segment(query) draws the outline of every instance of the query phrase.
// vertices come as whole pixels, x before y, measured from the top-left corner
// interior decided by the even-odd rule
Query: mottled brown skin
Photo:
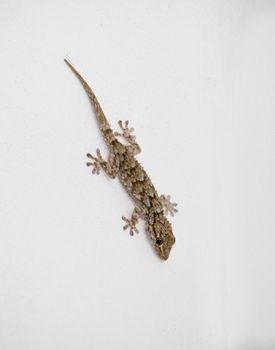
[[[123,122],[119,121],[119,125],[124,133],[113,132],[95,95],[87,83],[83,78],[76,70],[69,61],[65,59],[66,63],[78,78],[83,86],[94,108],[97,121],[104,139],[109,149],[110,153],[108,161],[103,160],[100,151],[97,149],[97,157],[87,154],[89,161],[87,165],[92,167],[92,173],[98,174],[102,168],[111,178],[118,177],[123,186],[134,201],[136,206],[130,219],[122,217],[126,224],[123,229],[130,229],[130,234],[138,233],[136,225],[140,217],[146,221],[146,230],[156,253],[162,260],[167,260],[175,240],[172,230],[172,226],[165,216],[169,211],[172,217],[177,210],[175,208],[176,204],[170,202],[170,196],[159,196],[146,172],[135,157],[141,150],[135,140],[135,136],[130,133],[134,130],[128,128],[128,120],[123,127]],[[120,142],[117,137],[123,137],[129,143],[126,145]]]

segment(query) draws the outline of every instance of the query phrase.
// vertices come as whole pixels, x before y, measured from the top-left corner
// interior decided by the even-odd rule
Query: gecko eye
[[[156,242],[157,245],[160,246],[164,243],[162,241],[161,239],[157,239]]]

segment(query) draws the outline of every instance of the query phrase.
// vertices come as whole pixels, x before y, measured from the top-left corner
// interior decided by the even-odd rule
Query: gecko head
[[[175,242],[175,238],[172,231],[172,226],[166,218],[162,213],[155,213],[150,219],[146,226],[148,232],[150,236],[151,241],[155,251],[159,257],[163,260],[167,260],[169,256],[171,249]]]

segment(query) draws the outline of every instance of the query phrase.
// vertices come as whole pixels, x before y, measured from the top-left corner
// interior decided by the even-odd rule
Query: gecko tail
[[[89,98],[92,105],[95,111],[97,121],[100,129],[106,142],[109,144],[110,142],[114,137],[113,133],[110,126],[98,101],[97,98],[91,88],[86,81],[81,75],[74,67],[73,65],[68,59],[64,58],[65,63],[66,63],[76,76],[82,85]]]
[[[99,103],[94,93],[91,88],[85,80],[81,75],[74,67],[73,65],[68,59],[64,58],[65,63],[67,64],[76,76],[78,78],[91,101],[94,108],[95,108],[95,105],[99,105],[99,107],[100,107]]]

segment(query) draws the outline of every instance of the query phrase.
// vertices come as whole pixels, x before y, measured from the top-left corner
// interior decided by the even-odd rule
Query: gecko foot
[[[160,198],[165,214],[166,216],[168,213],[172,216],[174,216],[176,212],[178,212],[177,208],[176,210],[177,203],[175,203],[171,202],[171,197],[170,195],[164,196],[166,195],[161,195]]]
[[[134,131],[134,128],[128,128],[129,122],[128,120],[124,122],[124,126],[123,123],[121,120],[118,123],[122,131],[122,133],[117,132],[113,133],[115,134],[115,136],[123,137],[129,144],[127,147],[128,150],[134,155],[136,155],[140,153],[141,152],[141,148],[140,147],[136,141],[136,136],[131,133]]]
[[[136,234],[140,232],[139,231],[136,227],[136,223],[137,224],[139,219],[143,214],[143,213],[142,209],[136,207],[133,212],[131,218],[132,219],[128,219],[124,216],[122,216],[122,220],[126,222],[126,225],[122,228],[125,230],[129,228],[130,230],[130,235],[133,236],[136,232]]]
[[[115,136],[119,136],[125,138],[125,140],[131,144],[135,144],[136,143],[135,138],[136,140],[136,136],[134,135],[132,135],[132,133],[134,130],[134,128],[128,128],[129,122],[128,120],[124,122],[124,126],[123,123],[120,119],[118,123],[123,133],[115,132]]]
[[[123,228],[125,231],[128,227],[130,230],[130,235],[133,236],[135,232],[136,234],[140,232],[139,231],[136,227],[136,222],[133,221],[135,220],[129,219],[125,218],[127,217],[122,216],[122,221],[123,219],[126,223],[126,224]]]
[[[87,153],[87,157],[93,161],[94,162],[86,162],[87,166],[91,166],[92,168],[92,173],[98,175],[100,172],[101,166],[104,162],[103,158],[102,157],[99,149],[96,150],[97,156],[97,157],[92,156],[90,153]]]
[[[93,161],[91,162],[86,162],[87,166],[91,166],[92,168],[92,173],[99,175],[101,168],[110,178],[114,179],[117,175],[119,164],[118,160],[113,153],[110,153],[109,156],[108,161],[105,161],[102,157],[101,153],[99,149],[96,150],[97,156],[97,157],[92,156],[89,152],[86,156]]]

